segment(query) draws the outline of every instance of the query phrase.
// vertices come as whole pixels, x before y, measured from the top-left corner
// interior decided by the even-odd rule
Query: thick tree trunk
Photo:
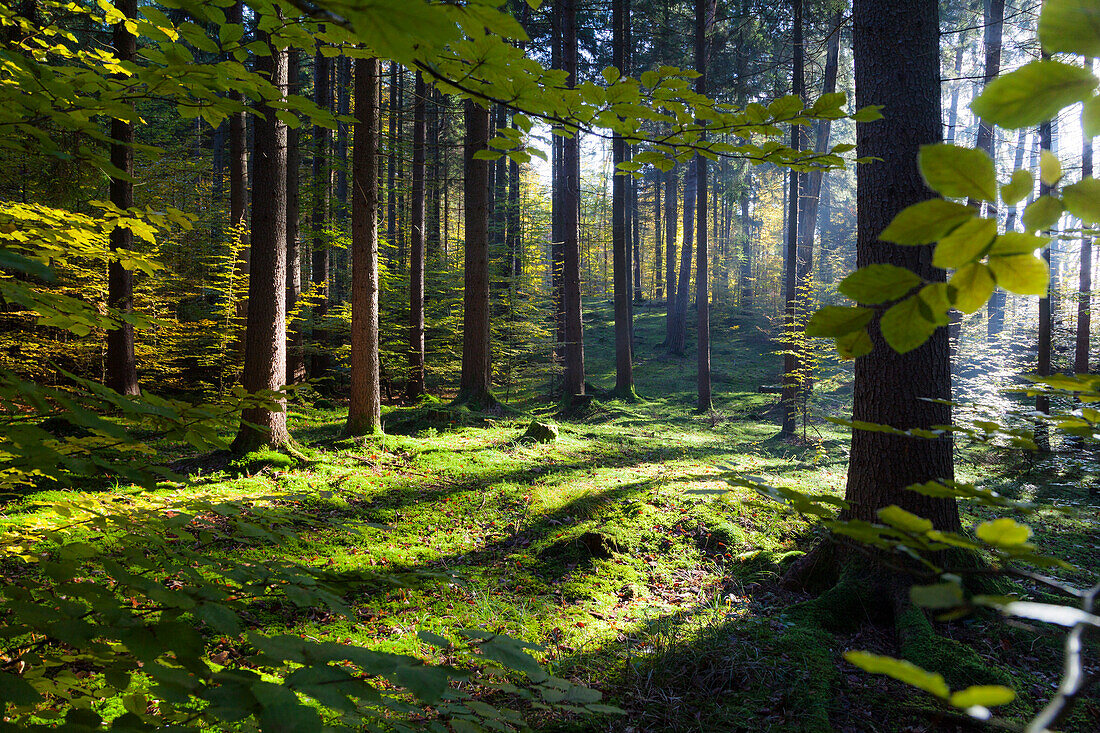
[[[797,418],[803,395],[800,389],[801,376],[800,361],[797,353],[796,334],[799,319],[800,299],[806,295],[798,290],[798,240],[799,216],[804,174],[792,169],[789,173],[785,268],[785,339],[782,401],[783,407],[783,420],[780,435],[791,436],[795,433]],[[804,55],[802,17],[803,0],[793,0],[793,35],[792,94],[804,98]],[[791,125],[791,147],[796,151],[802,149],[802,125]]]
[[[410,316],[409,327],[409,369],[405,396],[413,401],[424,393],[425,335],[425,315],[424,311],[425,283],[425,181],[426,96],[429,92],[422,75],[418,70],[416,74],[413,108],[413,151],[411,193],[411,233],[409,277]]]
[[[1078,296],[1078,308],[1076,328],[1074,371],[1078,373],[1087,373],[1089,369],[1091,322],[1092,252],[1093,246],[1092,239],[1086,232],[1081,242]],[[1093,176],[1093,140],[1083,135],[1082,154],[1082,179]],[[1093,64],[1091,58],[1086,58],[1085,67],[1091,69]]]
[[[328,128],[315,124],[313,130],[314,145],[312,166],[313,180],[313,195],[311,225],[312,229],[312,256],[311,279],[313,284],[320,287],[322,294],[313,309],[313,350],[310,361],[310,374],[313,379],[324,378],[330,369],[329,338],[324,322],[327,316],[330,294],[328,287],[331,276],[331,253],[328,236],[325,231],[329,218],[331,172],[329,163],[331,132]],[[331,107],[331,60],[318,51],[315,56],[314,96],[316,105],[325,111]]]
[[[678,188],[679,184],[677,167],[665,173],[665,195],[664,199],[665,215],[665,247],[666,251],[665,268],[666,333],[664,345],[670,348],[674,339],[677,277],[676,262],[676,244],[678,228]]]
[[[121,321],[106,332],[105,384],[120,394],[137,395],[140,391],[136,367],[134,327],[131,323]],[[125,173],[129,178],[112,178],[110,185],[110,201],[121,210],[134,206],[133,185],[133,154],[134,130],[131,120],[112,119],[110,153],[112,165]],[[127,315],[133,312],[134,273],[123,266],[119,260],[112,258],[108,266],[108,306],[120,315]],[[116,55],[121,62],[134,62],[136,58],[136,37],[127,30],[125,21],[114,26],[113,41]],[[110,249],[133,250],[133,234],[129,229],[117,227],[110,234]],[[116,0],[116,8],[128,19],[137,18],[137,0]]]
[[[696,290],[698,345],[697,354],[697,388],[698,398],[697,409],[702,412],[712,409],[710,350],[708,247],[708,223],[707,219],[708,169],[706,157],[697,156],[697,221]],[[701,95],[707,94],[707,49],[706,36],[709,23],[708,13],[713,13],[713,0],[696,0],[695,59],[696,70],[699,74],[696,80],[696,91]],[[703,129],[700,135],[700,144],[706,141],[705,120],[696,121]]]
[[[563,289],[565,332],[565,356],[564,391],[566,399],[585,394],[585,376],[580,269],[579,222],[580,200],[580,141],[577,135],[563,141],[563,180],[562,203],[563,255]],[[563,67],[568,75],[567,85],[571,88],[577,84],[577,43],[576,0],[562,0]]]
[[[287,172],[287,228],[286,235],[287,257],[286,305],[288,314],[294,309],[301,294],[300,204],[299,190],[300,186],[300,128],[288,129]],[[299,324],[288,324],[286,383],[295,384],[306,378],[302,337]],[[288,85],[290,94],[300,94],[300,51],[291,48],[288,52]]]
[[[941,140],[938,7],[936,0],[897,3],[890,0],[855,0],[853,10],[856,105],[882,104],[892,112],[874,125],[857,126],[858,155],[881,157],[883,161],[857,170],[857,258],[859,267],[882,262],[911,269],[927,281],[942,282],[946,273],[932,265],[932,247],[901,247],[879,241],[878,235],[901,209],[930,197],[916,165],[920,146]],[[960,521],[955,501],[927,497],[903,487],[934,479],[953,480],[954,474],[951,436],[930,440],[855,429],[852,438],[846,493],[848,517],[876,521],[878,510],[892,503],[930,520],[940,530],[958,530]],[[876,317],[870,328],[874,347],[870,354],[856,359],[852,418],[902,428],[926,428],[951,422],[950,407],[927,399],[949,400],[951,395],[951,370],[946,329],[938,328],[926,344],[906,354],[895,353],[881,338]]]
[[[387,106],[388,124],[388,132],[387,143],[388,150],[386,175],[387,179],[385,195],[386,199],[386,240],[391,253],[396,246],[397,238],[397,218],[396,195],[398,132],[398,122],[400,98],[399,93],[399,78],[400,71],[396,62],[391,62],[388,74],[389,101]]]
[[[700,156],[695,156],[688,165],[684,178],[683,235],[678,282],[676,292],[676,303],[672,335],[669,342],[669,349],[671,353],[683,355],[686,348],[686,326],[690,284],[690,273],[695,232],[697,185],[697,162]]]
[[[254,138],[255,169],[253,198],[251,271],[249,281],[249,304],[245,340],[245,358],[242,384],[251,393],[282,389],[286,374],[286,312],[285,308],[286,254],[287,126],[276,117],[274,109],[265,101],[257,105]],[[234,452],[245,453],[265,445],[282,446],[290,442],[286,421],[285,400],[280,400],[274,409],[263,407],[247,408],[242,413],[242,423],[233,444]],[[273,84],[285,93],[288,68],[286,51],[272,47],[270,55],[256,57],[257,72],[268,76]],[[258,32],[261,42],[270,43],[266,33]]]
[[[464,111],[466,125],[464,151],[465,256],[463,334],[463,351],[460,390],[456,401],[482,410],[496,402],[491,391],[491,364],[489,302],[489,233],[488,200],[490,193],[489,162],[474,157],[478,151],[488,149],[489,111],[466,99]]]
[[[563,227],[563,188],[564,184],[563,151],[564,138],[559,135],[552,135],[551,234],[550,254],[551,258],[551,284],[554,309],[554,320],[555,332],[553,358],[555,366],[564,359],[565,327],[563,276],[564,268]],[[563,68],[562,35],[563,0],[556,0],[555,10],[551,16],[551,67],[557,69]],[[558,385],[554,384],[552,390],[556,391]]]
[[[634,394],[632,359],[632,326],[631,322],[629,228],[627,179],[618,169],[618,165],[626,161],[627,143],[620,134],[614,134],[612,142],[612,258],[615,324],[616,372],[615,393],[621,397],[628,397]],[[626,43],[625,39],[627,19],[623,0],[612,0],[613,47],[613,65],[620,70],[626,69]]]
[[[381,432],[380,408],[379,297],[377,212],[378,206],[378,171],[376,161],[379,149],[379,89],[381,69],[380,61],[375,58],[360,58],[355,61],[355,85],[356,109],[353,136],[352,194],[353,198],[352,223],[352,260],[351,395],[346,432],[352,435],[376,434]]]

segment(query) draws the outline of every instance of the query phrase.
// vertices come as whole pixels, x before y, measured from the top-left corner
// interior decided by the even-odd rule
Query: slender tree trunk
[[[684,177],[683,234],[678,282],[676,292],[676,304],[672,337],[669,344],[670,353],[682,355],[686,348],[686,325],[690,284],[690,272],[695,232],[697,185],[697,162],[700,156],[696,156],[690,162]]]
[[[235,240],[236,258],[234,265],[235,280],[247,282],[250,270],[250,248],[246,217],[248,210],[248,166],[247,121],[245,111],[231,114],[229,121],[229,145],[230,211],[229,224]],[[234,339],[234,349],[239,359],[243,360],[244,339],[243,328],[247,318],[248,295],[237,295],[234,304],[236,319],[239,329]],[[226,10],[227,22],[241,26],[243,22],[243,2],[237,1]],[[236,101],[244,101],[240,91],[231,91],[228,96]]]
[[[563,189],[562,193],[563,265],[563,288],[565,331],[565,360],[564,389],[566,399],[585,394],[585,376],[580,269],[579,223],[580,203],[580,139],[575,135],[563,141]],[[568,75],[567,84],[572,89],[577,84],[577,43],[576,0],[562,0],[563,67]]]
[[[1039,300],[1037,371],[1038,376],[1047,376],[1051,375],[1052,345],[1052,304],[1051,293],[1055,288],[1052,275],[1047,295]],[[1050,150],[1052,146],[1053,131],[1051,121],[1041,123],[1039,131],[1041,149]],[[1045,422],[1040,421],[1035,432],[1036,442],[1040,450],[1050,451],[1049,433]],[[1050,412],[1049,398],[1045,395],[1038,395],[1036,399],[1036,411],[1043,413]],[[1050,269],[1052,261],[1051,247],[1049,246],[1043,250],[1043,257]],[[1040,196],[1047,195],[1051,192],[1052,187],[1040,182]]]
[[[1091,322],[1092,253],[1093,245],[1092,238],[1086,233],[1082,238],[1081,246],[1078,297],[1078,309],[1076,329],[1074,371],[1078,373],[1087,373],[1089,369]],[[1082,179],[1093,176],[1093,141],[1087,136],[1082,134]],[[1086,58],[1085,66],[1091,70],[1093,63],[1091,58]]]
[[[697,217],[696,294],[698,343],[697,374],[698,410],[704,412],[712,409],[710,349],[708,247],[708,168],[706,158],[697,155]],[[701,95],[707,95],[707,45],[708,15],[714,12],[713,0],[696,0],[695,59],[696,70],[699,74],[696,80],[696,91]],[[698,120],[697,124],[703,128],[700,134],[700,143],[706,143],[705,120]]]
[[[136,368],[134,328],[131,323],[121,321],[107,331],[105,383],[108,387],[123,395],[139,395],[140,389]],[[128,178],[112,178],[110,185],[111,203],[124,210],[134,206],[133,183],[133,153],[134,131],[132,121],[115,118],[111,122],[111,138],[110,154],[112,165],[125,173]],[[108,306],[120,315],[130,315],[133,311],[134,273],[123,266],[120,260],[111,257],[108,267]],[[125,21],[114,25],[113,44],[119,61],[133,63],[136,58],[136,37],[127,30]],[[133,234],[128,228],[116,227],[110,234],[110,250],[133,250]],[[137,0],[116,0],[116,9],[128,19],[137,18]]]
[[[740,199],[741,244],[742,248],[739,279],[740,289],[739,304],[744,311],[752,305],[753,288],[752,281],[752,226],[749,213],[751,176],[747,171],[746,179]]]
[[[914,0],[900,4],[891,0],[855,0],[853,8],[856,107],[881,103],[892,112],[874,125],[857,126],[857,154],[881,158],[883,162],[859,167],[857,174],[857,258],[859,267],[882,262],[911,269],[927,281],[943,282],[946,274],[931,264],[931,247],[901,247],[879,241],[878,236],[900,210],[930,197],[916,164],[920,145],[938,142],[942,135],[939,71],[939,29],[937,0]],[[954,474],[951,436],[928,440],[855,429],[852,436],[846,495],[849,517],[876,522],[878,510],[892,503],[932,521],[939,530],[958,530],[959,518],[955,500],[926,497],[903,487],[932,480],[953,480]],[[938,328],[926,344],[906,354],[895,353],[881,338],[876,317],[870,328],[874,348],[870,354],[856,359],[852,418],[907,429],[951,423],[950,407],[927,399],[950,400],[951,372],[946,329]]]
[[[626,161],[627,151],[626,142],[620,134],[614,134],[612,143],[612,253],[616,347],[616,378],[615,393],[621,397],[631,397],[634,393],[632,358],[632,334],[630,293],[629,244],[627,179],[618,169],[618,165]],[[625,38],[627,19],[623,0],[612,0],[613,42],[613,66],[624,71],[626,62],[626,42]]]
[[[287,218],[286,235],[287,257],[286,306],[288,314],[293,311],[301,294],[300,202],[299,190],[300,186],[300,128],[288,129],[287,172]],[[299,324],[288,324],[286,383],[294,384],[305,379],[305,368],[302,336]],[[300,50],[288,49],[288,85],[290,94],[300,94]]]
[[[551,247],[551,283],[554,308],[554,319],[555,333],[553,359],[555,366],[564,359],[565,331],[565,319],[563,277],[564,268],[563,227],[563,191],[564,183],[563,150],[564,138],[559,135],[552,135]],[[555,9],[551,18],[551,67],[557,69],[563,68],[562,32],[563,0],[556,0]],[[553,390],[558,389],[555,383]]]
[[[386,193],[386,234],[387,244],[390,249],[387,258],[391,257],[396,245],[397,235],[397,219],[396,196],[398,132],[398,110],[400,102],[398,80],[400,73],[397,62],[390,62],[388,86],[389,94],[389,100],[387,108],[388,122],[388,135],[387,139],[388,153]]]
[[[245,358],[242,382],[245,389],[252,393],[283,388],[286,375],[286,312],[285,308],[286,256],[287,126],[276,117],[274,109],[264,100],[257,104],[254,138],[255,169],[252,221],[252,254],[249,284],[249,304],[245,340]],[[286,423],[285,400],[279,400],[274,408],[256,407],[243,410],[241,426],[233,444],[234,452],[245,453],[265,445],[282,446],[291,443]],[[256,71],[269,77],[273,85],[285,94],[288,70],[287,51],[272,47],[270,55],[256,57]],[[261,43],[271,43],[267,34],[261,31],[257,33]]]
[[[987,324],[987,338],[991,339],[1000,334],[1004,326],[1007,295],[1003,289],[997,288],[991,296],[989,304]],[[1020,169],[1023,164],[1024,153],[1027,146],[1027,128],[1020,129],[1016,149],[1013,170]],[[1018,206],[1014,205],[1008,208],[1006,219],[1005,232],[1011,232],[1015,230],[1015,225],[1018,214]]]
[[[463,354],[460,389],[457,401],[478,409],[489,407],[496,402],[491,391],[491,360],[489,306],[489,231],[488,200],[490,193],[489,162],[474,158],[478,151],[488,149],[489,111],[470,100],[466,100],[464,110],[466,126],[464,150],[465,257],[463,335]]]
[[[379,290],[377,222],[378,200],[378,170],[376,164],[379,148],[379,92],[381,65],[377,58],[360,58],[355,60],[355,86],[356,106],[353,146],[353,163],[352,260],[351,395],[346,432],[352,435],[376,434],[381,432],[381,417],[379,335]]]
[[[797,351],[796,336],[801,298],[806,294],[799,293],[798,284],[799,255],[798,251],[800,199],[802,192],[803,175],[792,168],[789,173],[785,269],[785,342],[782,402],[783,406],[782,436],[794,436],[802,394],[800,388],[801,366]],[[793,10],[793,37],[792,94],[804,98],[804,57],[802,15],[803,5],[802,0],[792,0]],[[797,151],[802,149],[802,126],[791,125],[791,147]]]
[[[425,260],[432,266],[438,266],[441,258],[441,248],[440,229],[442,218],[441,206],[442,202],[441,157],[443,147],[442,140],[441,109],[442,99],[440,93],[433,87],[429,87],[430,93],[427,110],[428,126],[427,143],[431,162],[428,172],[428,187],[430,203],[427,209],[427,226],[425,238]]]
[[[508,286],[515,295],[520,293],[523,267],[521,230],[520,191],[521,184],[520,167],[516,160],[510,160],[508,174],[507,246],[507,252],[510,259],[508,270]],[[514,121],[511,125],[512,129],[518,129]]]
[[[425,335],[425,316],[424,309],[425,287],[425,179],[426,97],[429,92],[422,75],[418,70],[416,74],[413,108],[413,152],[411,194],[411,236],[409,278],[410,313],[409,330],[409,370],[406,391],[408,400],[415,400],[424,393]]]
[[[335,195],[337,202],[338,219],[346,224],[348,216],[348,123],[338,121],[336,133],[336,174]],[[338,56],[336,63],[336,109],[341,116],[347,116],[350,112],[351,58],[346,56]]]
[[[311,221],[312,233],[312,256],[311,279],[313,284],[321,288],[321,295],[313,309],[313,350],[310,361],[310,373],[313,380],[327,376],[330,367],[329,338],[325,322],[327,317],[330,294],[328,287],[331,276],[331,253],[328,236],[325,230],[328,224],[330,201],[330,182],[331,174],[329,162],[331,138],[331,130],[320,125],[314,125],[313,131],[314,145],[312,166],[313,180],[313,196]],[[318,51],[315,56],[314,98],[318,107],[327,111],[331,106],[331,60]]]
[[[666,250],[665,269],[666,331],[664,346],[671,347],[674,340],[675,326],[675,313],[677,298],[676,242],[678,229],[678,211],[677,198],[679,182],[677,168],[674,168],[665,174],[665,246]]]
[[[958,120],[958,105],[961,83],[960,77],[962,73],[964,55],[967,45],[967,35],[965,31],[958,36],[958,45],[955,51],[954,68],[954,79],[951,83],[952,87],[950,104],[948,114],[947,129],[944,140],[949,143],[955,143]]]
[[[661,213],[662,208],[661,191],[661,183],[662,177],[659,173],[654,176],[653,200],[654,206],[653,210],[654,220],[654,271],[653,269],[655,301],[659,302],[664,299],[664,261],[662,220]]]

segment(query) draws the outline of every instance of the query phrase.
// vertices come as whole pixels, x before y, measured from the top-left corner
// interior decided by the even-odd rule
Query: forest
[[[1093,139],[1100,134],[1100,1],[1075,0],[0,0],[0,730],[454,731],[1021,731],[1100,731],[1100,336],[1091,316],[1094,240],[1100,230],[1100,185],[1093,173]]]

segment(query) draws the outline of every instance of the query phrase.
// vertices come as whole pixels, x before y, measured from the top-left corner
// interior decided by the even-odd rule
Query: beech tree
[[[455,402],[483,410],[496,402],[492,394],[489,306],[489,234],[488,201],[490,189],[489,162],[476,157],[478,151],[488,150],[489,130],[489,110],[468,98],[463,106],[466,126],[464,146],[465,259],[463,305],[463,344],[460,389]]]
[[[585,395],[585,373],[581,294],[581,269],[578,224],[580,205],[580,139],[575,134],[562,140],[563,191],[561,196],[562,206],[563,263],[562,290],[564,304],[565,340],[565,399]],[[577,25],[575,0],[562,0],[563,67],[568,75],[567,85],[573,89],[577,83]]]

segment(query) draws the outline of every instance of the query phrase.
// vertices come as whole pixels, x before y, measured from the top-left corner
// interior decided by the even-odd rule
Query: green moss
[[[908,606],[895,621],[898,637],[901,642],[899,652],[901,657],[927,670],[941,673],[952,689],[964,688],[971,685],[1004,685],[1011,688],[1015,687],[1012,676],[982,660],[971,647],[937,633],[922,610],[914,606]]]
[[[273,449],[261,449],[243,455],[231,461],[229,465],[231,470],[241,473],[253,474],[265,468],[271,468],[283,470],[293,469],[301,465],[302,461],[299,457]]]

